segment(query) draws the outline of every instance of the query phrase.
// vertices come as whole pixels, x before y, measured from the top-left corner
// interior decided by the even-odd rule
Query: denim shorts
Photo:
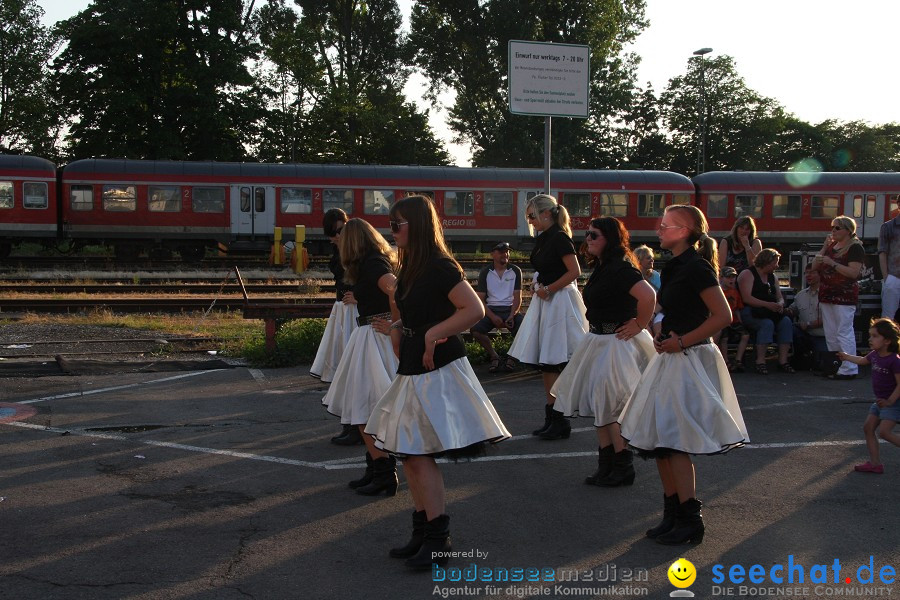
[[[870,407],[869,414],[873,415],[882,420],[888,420],[896,422],[900,422],[900,399],[891,406],[883,408],[881,408],[874,402]]]

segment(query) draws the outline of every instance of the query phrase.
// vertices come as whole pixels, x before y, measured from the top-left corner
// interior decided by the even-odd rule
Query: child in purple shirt
[[[854,470],[860,472],[882,474],[884,469],[880,461],[878,437],[900,447],[900,435],[893,433],[893,429],[900,417],[900,405],[897,401],[900,395],[900,329],[893,320],[885,318],[872,320],[869,332],[869,345],[872,351],[864,357],[852,356],[841,352],[837,353],[839,358],[861,365],[872,364],[872,385],[876,400],[871,406],[863,428],[870,457],[868,462],[854,466]]]

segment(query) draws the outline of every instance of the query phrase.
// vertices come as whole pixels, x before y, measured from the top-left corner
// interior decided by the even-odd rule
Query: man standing
[[[489,371],[495,374],[501,367],[501,360],[494,348],[488,333],[495,328],[507,328],[514,336],[524,318],[519,312],[521,305],[522,274],[520,267],[509,264],[510,246],[507,242],[500,242],[491,251],[492,263],[484,267],[480,272],[476,289],[477,294],[485,304],[485,317],[470,329],[473,338],[482,345],[490,359]],[[502,366],[505,370],[512,370],[515,365],[514,359],[507,357]]]
[[[878,248],[879,263],[882,275],[882,317],[893,319],[900,303],[900,213],[890,220],[883,223],[880,230]],[[900,195],[894,197],[894,203],[900,210]]]

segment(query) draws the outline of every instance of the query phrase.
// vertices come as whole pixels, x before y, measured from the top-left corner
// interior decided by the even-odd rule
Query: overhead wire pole
[[[700,60],[700,96],[698,122],[698,147],[696,172],[699,174],[705,172],[705,155],[707,142],[706,103],[705,74],[705,63],[704,56],[712,51],[712,48],[706,47],[697,50],[693,52],[693,56],[698,56]]]

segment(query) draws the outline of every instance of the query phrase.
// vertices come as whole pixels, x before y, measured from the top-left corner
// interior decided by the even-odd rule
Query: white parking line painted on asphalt
[[[164,378],[137,383],[85,391],[74,392],[63,394],[15,402],[18,404],[31,404],[45,401],[78,397],[132,388],[153,384],[178,380],[205,374],[222,371],[225,369],[213,369],[201,371],[193,372]]]
[[[798,405],[807,403],[824,402],[847,403],[855,403],[872,402],[862,397],[832,396],[791,396],[798,399],[785,402],[778,402],[749,406],[741,405],[741,412]],[[739,399],[748,397],[767,398],[771,398],[771,396],[753,396],[739,395]]]
[[[367,466],[356,457],[318,462],[304,461],[257,454],[152,440],[133,438],[127,436],[87,431],[80,429],[71,429],[43,426],[29,423],[13,422],[0,425],[5,425],[58,434],[64,433],[86,437],[118,441],[125,441],[137,444],[252,460],[318,469],[337,470],[362,468]],[[580,451],[578,452],[544,453],[484,456],[472,459],[471,462],[496,462],[503,461],[594,457],[597,451]],[[742,449],[747,450],[864,445],[866,440],[822,440],[807,442],[789,442],[754,444],[745,445]],[[450,459],[437,459],[439,463],[455,462]],[[533,436],[517,436],[511,439],[525,439]],[[584,428],[580,431],[591,430],[594,428]]]
[[[265,382],[266,378],[262,371],[258,369],[248,369],[250,374],[256,381],[261,382]]]

